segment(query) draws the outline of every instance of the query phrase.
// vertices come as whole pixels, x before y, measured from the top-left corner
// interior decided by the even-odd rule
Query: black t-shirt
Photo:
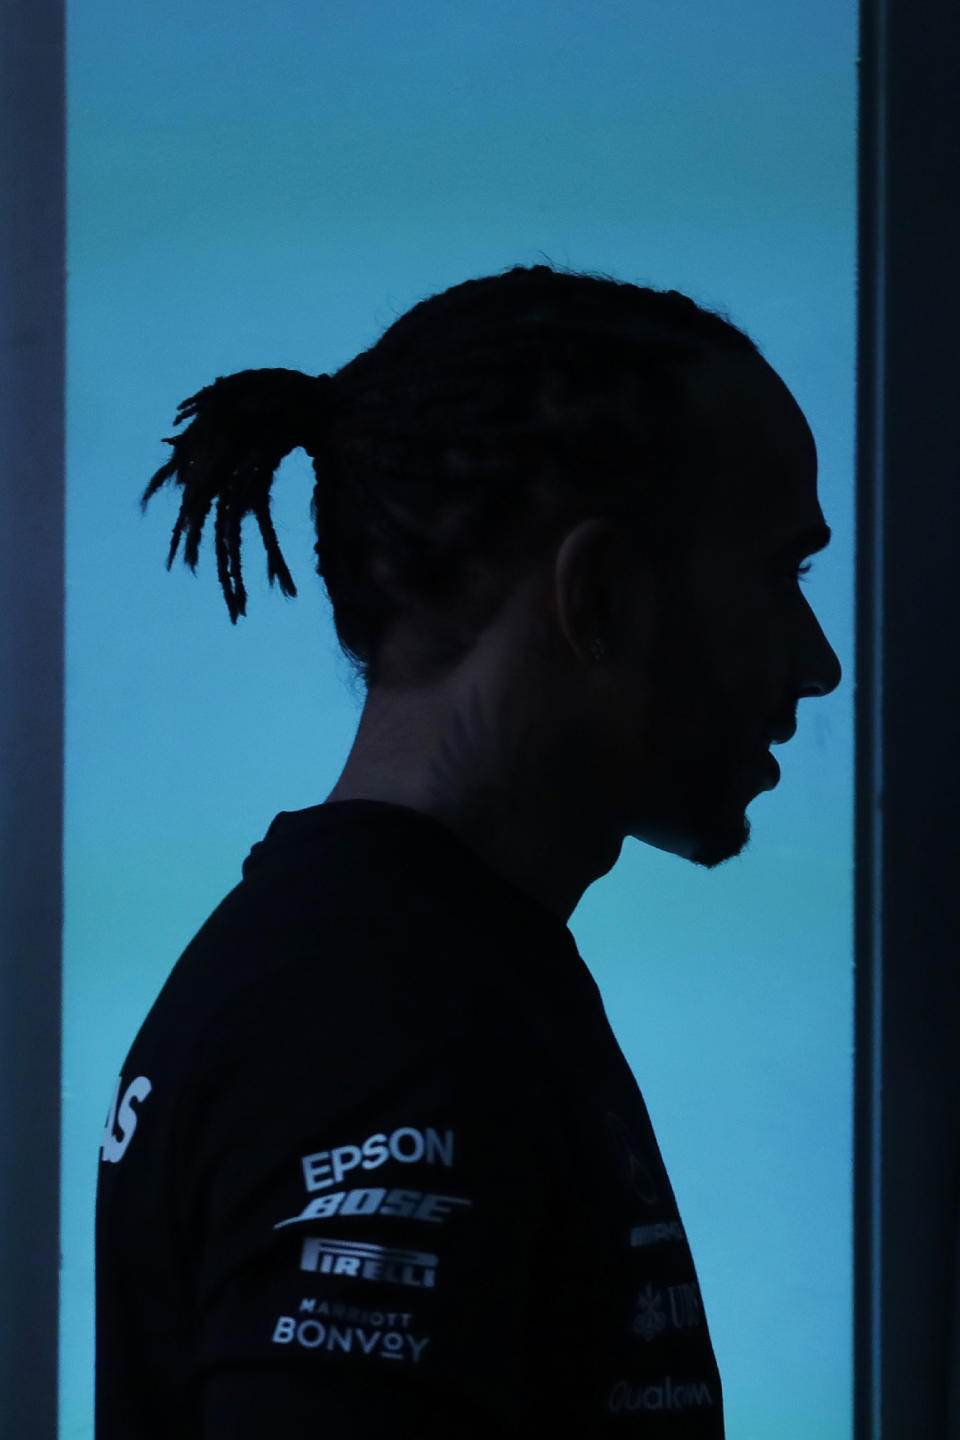
[[[721,1386],[692,1259],[642,1097],[610,1029],[598,991],[564,922],[499,875],[438,822],[401,805],[351,800],[278,815],[243,865],[243,876],[182,953],[138,1033],[115,1086],[101,1152],[96,1211],[96,1440],[419,1440],[547,1434],[717,1440],[723,1433]]]

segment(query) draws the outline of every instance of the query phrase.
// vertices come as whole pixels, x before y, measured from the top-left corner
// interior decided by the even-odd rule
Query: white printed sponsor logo
[[[639,1292],[636,1302],[637,1308],[631,1327],[633,1335],[648,1341],[653,1340],[666,1329],[667,1321],[663,1308],[664,1300],[663,1292],[649,1284],[645,1290]]]
[[[375,1353],[386,1359],[419,1362],[424,1349],[429,1344],[429,1337],[418,1338],[408,1332],[392,1330],[366,1329],[350,1325],[325,1324],[317,1319],[298,1320],[294,1317],[281,1315],[277,1319],[272,1338],[273,1344],[295,1344],[310,1349],[323,1349],[329,1352],[351,1353],[355,1348],[367,1355]]]
[[[651,1411],[682,1410],[702,1406],[712,1406],[714,1402],[708,1384],[702,1381],[674,1384],[670,1376],[665,1376],[661,1384],[636,1384],[623,1380],[616,1382],[611,1389],[607,1402],[607,1411],[612,1414],[620,1414],[626,1411]]]
[[[635,1226],[631,1230],[629,1243],[632,1248],[646,1247],[671,1241],[684,1242],[685,1234],[680,1220],[675,1220]]]
[[[699,1288],[695,1283],[687,1282],[668,1287],[672,1322],[675,1328],[695,1328],[703,1323],[703,1314]]]
[[[359,1166],[368,1170],[376,1168],[392,1159],[405,1164],[423,1162],[453,1167],[454,1131],[448,1130],[442,1134],[433,1128],[422,1130],[404,1125],[396,1129],[388,1136],[384,1133],[376,1133],[368,1137],[361,1145],[349,1144],[336,1147],[329,1151],[315,1152],[301,1158],[307,1191],[315,1191],[340,1182],[348,1171]]]
[[[474,1202],[466,1198],[399,1189],[369,1188],[335,1192],[317,1197],[298,1214],[275,1224],[274,1229],[295,1223],[339,1216],[368,1216],[372,1214],[442,1223],[455,1206],[470,1206]]]
[[[668,1320],[664,1310],[665,1292],[649,1283],[644,1289],[638,1292],[636,1301],[637,1309],[631,1326],[632,1332],[636,1337],[648,1342],[657,1338],[668,1327]],[[693,1328],[702,1323],[702,1308],[697,1285],[690,1283],[682,1283],[667,1287],[670,1309],[670,1323],[674,1329]]]
[[[302,1298],[298,1307],[299,1313],[376,1329],[386,1328],[408,1330],[414,1317],[412,1312],[392,1312],[382,1311],[338,1301],[317,1300],[314,1296]]]
[[[660,1197],[658,1184],[650,1166],[643,1135],[639,1128],[631,1128],[616,1112],[606,1112],[604,1117],[607,1133],[612,1143],[620,1170],[634,1197],[648,1205],[654,1205]]]
[[[435,1254],[344,1240],[309,1237],[303,1241],[300,1269],[415,1287],[434,1288],[438,1258]]]
[[[137,1128],[138,1116],[131,1103],[134,1099],[141,1102],[151,1093],[152,1087],[150,1080],[142,1075],[135,1078],[125,1090],[118,1108],[123,1080],[122,1073],[119,1078],[112,1098],[101,1149],[102,1161],[117,1163],[123,1158]],[[119,1125],[121,1135],[119,1140],[114,1133],[115,1125]]]

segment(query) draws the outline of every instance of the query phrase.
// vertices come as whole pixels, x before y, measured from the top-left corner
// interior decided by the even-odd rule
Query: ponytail
[[[195,574],[203,528],[213,500],[217,499],[215,534],[218,573],[232,623],[247,610],[240,561],[240,523],[249,512],[256,516],[267,553],[269,583],[278,580],[283,594],[294,598],[298,592],[283,558],[269,512],[271,482],[282,459],[298,445],[314,453],[333,404],[334,380],[327,374],[311,377],[292,369],[247,370],[219,379],[179,404],[175,426],[192,414],[193,420],[183,433],[163,440],[174,447],[171,459],[154,474],[140,501],[144,513],[151,497],[171,478],[183,488],[183,498],[165,568],[171,568],[184,528],[186,532],[184,559]]]

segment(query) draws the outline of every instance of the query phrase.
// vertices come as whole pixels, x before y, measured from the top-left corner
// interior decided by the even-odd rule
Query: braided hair
[[[269,511],[270,485],[282,458],[300,445],[311,455],[316,479],[311,506],[318,573],[326,585],[340,645],[365,687],[436,680],[457,663],[495,616],[514,583],[572,524],[591,515],[621,518],[653,565],[668,568],[690,534],[705,469],[693,463],[693,430],[684,380],[691,362],[716,346],[758,357],[758,346],[731,322],[681,294],[541,265],[463,282],[414,306],[334,376],[311,377],[286,369],[248,370],[220,378],[180,404],[175,424],[193,416],[186,431],[164,440],[174,451],[143,492],[141,510],[166,481],[173,479],[184,491],[167,561],[168,571],[185,532],[184,560],[195,573],[204,522],[216,498],[215,546],[219,577],[232,623],[247,610],[240,565],[241,521],[252,511],[266,546],[269,581],[290,598],[298,593],[279,548]],[[417,646],[402,673],[390,670],[389,637],[400,624]]]

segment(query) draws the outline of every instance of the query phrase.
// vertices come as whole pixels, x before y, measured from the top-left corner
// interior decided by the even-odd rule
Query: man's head
[[[402,728],[418,733],[438,758],[431,769],[438,803],[443,792],[470,773],[479,795],[537,795],[546,812],[560,788],[587,825],[610,820],[621,837],[630,835],[710,868],[740,853],[751,834],[744,807],[777,779],[768,748],[773,737],[788,738],[796,725],[798,699],[828,694],[840,683],[841,667],[799,585],[797,565],[829,537],[817,497],[815,444],[801,411],[776,372],[756,357],[707,356],[689,377],[701,462],[712,470],[682,563],[664,569],[651,563],[628,530],[601,517],[589,517],[570,528],[514,588],[506,603],[459,665],[440,682],[402,692],[370,692],[369,740],[387,752]],[[448,717],[459,716],[459,736],[453,737]],[[603,656],[595,658],[591,647],[599,639]]]
[[[167,565],[186,526],[189,562],[214,495],[218,496],[217,560],[233,620],[245,611],[238,557],[243,511],[256,512],[280,586],[295,595],[269,521],[269,482],[282,454],[301,443],[314,455],[318,566],[331,596],[338,636],[369,690],[357,741],[335,795],[373,794],[426,808],[462,828],[523,827],[522,816],[560,816],[606,837],[632,835],[711,867],[740,852],[749,835],[745,804],[775,781],[766,745],[793,730],[798,698],[826,694],[840,682],[840,665],[797,584],[796,565],[819,544],[802,538],[824,526],[816,489],[816,450],[808,426],[790,393],[742,331],[683,296],[540,267],[467,283],[416,305],[323,389],[323,413],[304,417],[304,376],[281,402],[288,372],[241,372],[190,399],[199,416],[145,493],[144,501],[175,472],[186,493]],[[231,401],[239,411],[233,448],[225,427]]]

